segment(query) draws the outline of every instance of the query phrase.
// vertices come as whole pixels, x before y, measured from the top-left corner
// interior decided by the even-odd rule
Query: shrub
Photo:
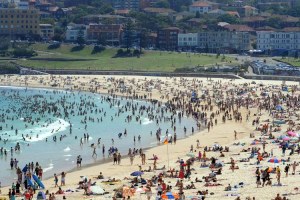
[[[14,48],[13,55],[16,57],[32,57],[37,55],[37,54],[34,50],[30,49],[22,48],[16,48],[15,50]]]
[[[93,49],[92,54],[100,53],[101,52],[105,50],[105,47],[101,45],[95,45]]]
[[[118,56],[122,56],[124,54],[124,50],[122,49],[118,49],[117,54]]]
[[[140,55],[140,51],[136,49],[133,51],[133,55]]]

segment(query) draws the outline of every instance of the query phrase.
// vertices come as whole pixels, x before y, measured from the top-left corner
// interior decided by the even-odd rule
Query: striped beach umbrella
[[[179,195],[176,193],[171,192],[167,192],[163,194],[162,194],[161,198],[164,199],[179,199]]]
[[[280,163],[281,161],[281,160],[276,158],[272,158],[268,160],[268,162],[273,163]]]

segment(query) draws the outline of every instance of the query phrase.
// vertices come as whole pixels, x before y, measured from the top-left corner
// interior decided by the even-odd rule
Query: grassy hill
[[[35,44],[30,47],[38,52],[38,56],[33,59],[21,59],[16,62],[19,64],[25,66],[32,67],[36,69],[78,69],[101,70],[126,70],[149,71],[167,71],[171,72],[179,68],[210,65],[218,63],[230,63],[234,61],[234,58],[219,56],[218,58],[214,55],[205,55],[190,53],[164,52],[156,51],[144,51],[140,57],[115,57],[118,49],[109,48],[99,53],[93,54],[93,46],[86,46],[82,49],[69,45],[62,45],[56,49],[49,49],[47,44]]]

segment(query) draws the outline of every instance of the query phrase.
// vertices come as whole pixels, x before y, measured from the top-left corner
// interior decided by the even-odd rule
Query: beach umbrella
[[[90,190],[93,195],[103,195],[105,192],[106,191],[99,186],[92,186],[91,185]]]
[[[134,171],[136,172],[132,172],[131,175],[132,176],[140,176],[144,173],[140,171]]]
[[[268,162],[273,163],[280,163],[281,161],[281,160],[276,158],[272,158],[268,160]]]
[[[290,140],[290,137],[286,136],[282,138],[283,141],[287,141]]]
[[[180,196],[176,193],[171,192],[167,192],[167,193],[162,194],[161,198],[164,199],[178,199],[179,197]]]
[[[300,136],[296,133],[292,131],[288,131],[287,135],[288,133],[288,135],[293,137],[297,137]]]
[[[37,200],[46,200],[47,199],[45,193],[43,191],[39,191],[37,195]]]
[[[280,105],[278,105],[274,108],[278,111],[284,110],[282,109],[284,108]]]

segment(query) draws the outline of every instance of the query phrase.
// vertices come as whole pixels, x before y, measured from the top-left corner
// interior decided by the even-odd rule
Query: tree
[[[239,23],[239,19],[237,17],[227,14],[223,15],[222,15],[217,18],[219,22],[226,22],[230,24],[237,24]]]
[[[0,37],[0,49],[1,51],[5,51],[9,49],[10,45],[10,41],[9,38],[4,37]]]
[[[196,18],[200,18],[200,13],[201,12],[197,11],[195,16]]]
[[[130,18],[126,23],[124,29],[124,38],[127,51],[130,49],[128,48],[131,48],[133,41],[133,31],[134,25],[132,21],[131,20]]]
[[[161,8],[170,8],[170,5],[168,1],[166,0],[161,0],[157,2],[154,4],[154,7]]]
[[[170,8],[178,12],[184,11],[185,10],[192,4],[192,0],[168,0],[170,5]]]
[[[78,32],[77,39],[78,40],[76,40],[79,45],[79,46],[83,46],[85,43],[84,34],[83,29],[80,29]]]

